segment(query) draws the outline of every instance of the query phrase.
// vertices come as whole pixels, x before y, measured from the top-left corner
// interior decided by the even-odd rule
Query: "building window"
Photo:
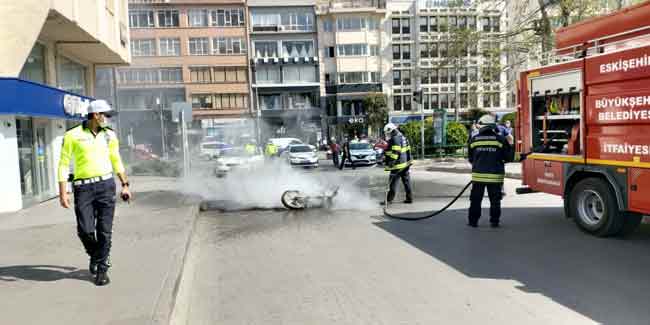
[[[282,67],[283,73],[283,82],[290,83],[297,83],[316,82],[316,71],[314,66],[308,65],[286,65]]]
[[[256,57],[261,58],[273,58],[278,57],[278,43],[275,41],[255,41],[254,45]]]
[[[160,71],[160,82],[163,83],[180,83],[183,81],[182,78],[182,69],[180,68],[161,68]]]
[[[402,18],[401,21],[401,33],[404,34],[410,34],[410,19],[408,18]]]
[[[156,52],[155,39],[131,39],[131,52],[132,56],[136,57],[145,56],[155,56]]]
[[[379,54],[379,47],[376,45],[369,45],[369,55],[372,56],[378,56]]]
[[[180,56],[180,39],[178,38],[161,38],[160,40],[159,38],[160,51],[160,55],[163,56]]]
[[[433,16],[429,17],[428,16],[429,28],[429,32],[438,32],[438,21],[437,17]]]
[[[246,45],[245,41],[240,38],[232,38],[221,37],[213,39],[213,51],[215,55],[231,55],[246,54]]]
[[[315,99],[313,97],[311,93],[292,93],[286,95],[285,100],[286,98],[286,107],[291,110],[296,110],[311,109],[313,103]]]
[[[278,110],[282,109],[281,104],[281,96],[278,94],[266,94],[262,95],[259,95],[259,104],[261,109],[264,110]]]
[[[57,78],[58,80],[57,85],[60,89],[77,94],[84,95],[86,94],[86,67],[62,56],[58,56],[58,61]]]
[[[261,66],[257,67],[255,73],[256,83],[263,84],[277,84],[281,83],[280,70],[280,66]]]
[[[189,51],[190,55],[209,55],[210,53],[209,44],[209,40],[206,36],[201,38],[190,38],[189,41]]]
[[[331,19],[326,18],[324,19],[323,20],[323,30],[326,32],[333,32],[333,24]]]
[[[402,60],[410,60],[411,57],[410,52],[410,44],[403,44],[402,46],[401,44]]]
[[[204,9],[192,9],[188,11],[188,25],[191,27],[207,27],[208,25],[208,10]]]
[[[411,96],[409,95],[398,95],[393,97],[393,110],[396,111],[410,111],[411,109]]]
[[[192,108],[199,109],[211,109],[213,108],[212,103],[212,95],[208,94],[195,94],[191,96],[192,104]]]
[[[483,107],[486,108],[499,108],[500,106],[500,93],[496,92],[497,93],[483,93]]]
[[[214,94],[214,109],[243,109],[247,107],[248,96],[245,94]]]
[[[447,16],[440,16],[438,20],[438,28],[439,32],[445,32],[449,30],[448,21],[448,20]]]
[[[337,46],[337,55],[340,56],[364,56],[368,55],[368,45],[366,44],[343,44]]]
[[[243,8],[233,8],[231,9],[219,9],[211,11],[211,19],[212,17],[211,25],[217,27],[239,27],[245,25],[245,17]]]
[[[393,85],[397,86],[401,85],[401,70],[393,70]]]
[[[419,22],[420,28],[420,32],[423,33],[427,33],[428,31],[428,24],[427,17],[425,16],[421,16],[417,18]]]
[[[393,110],[396,111],[402,111],[402,96],[394,96],[393,99]]]
[[[499,17],[491,17],[490,19],[492,31],[495,32],[500,32],[500,21]]]
[[[373,17],[369,17],[370,18],[367,18],[367,27],[369,31],[375,31],[380,29],[380,20],[377,18]]]
[[[44,84],[46,83],[45,72],[45,46],[37,42],[32,49],[25,63],[20,72],[19,77],[24,80],[28,80],[39,83]]]
[[[393,48],[393,60],[400,60],[401,56],[400,47],[400,45],[393,45],[392,50]]]
[[[293,12],[285,12],[281,13],[280,18],[282,26],[287,30],[296,31],[312,31],[313,27],[314,17],[310,12],[306,11],[297,11]]]
[[[283,57],[288,57],[292,58],[301,57],[314,57],[313,41],[282,41],[283,53]]]
[[[158,26],[161,27],[179,27],[179,11],[177,10],[159,10],[158,13]]]
[[[400,34],[401,31],[400,26],[400,19],[396,18],[393,18],[392,21],[392,34]]]
[[[481,19],[481,23],[483,32],[490,32],[491,30],[490,22],[490,18],[488,17],[482,17]]]
[[[259,12],[253,12],[252,15],[253,31],[277,31],[277,28],[280,24],[280,17],[277,13]]]
[[[366,29],[366,17],[338,17],[337,20],[337,31],[361,31]]]
[[[155,27],[154,18],[154,10],[129,10],[129,26],[132,28],[150,28]]]
[[[211,74],[211,70],[213,70],[209,67],[190,67],[190,81],[196,83],[211,83],[212,81]]]
[[[326,48],[326,57],[331,58],[335,57],[335,47],[331,46]]]

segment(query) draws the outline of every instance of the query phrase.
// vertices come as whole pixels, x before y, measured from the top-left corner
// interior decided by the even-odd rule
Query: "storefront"
[[[84,116],[91,99],[37,83],[13,78],[0,78],[0,89],[4,89],[0,96],[0,148],[2,155],[0,162],[0,176],[3,180],[0,184],[0,212],[14,211],[58,196],[56,172],[63,135],[68,127],[79,122],[81,117]]]

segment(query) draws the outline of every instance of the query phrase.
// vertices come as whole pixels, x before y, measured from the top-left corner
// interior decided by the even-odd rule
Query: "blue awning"
[[[394,116],[390,117],[390,122],[396,124],[404,124],[413,121],[420,121],[421,119],[421,115],[410,115],[406,116]]]
[[[0,114],[22,115],[38,117],[58,118],[67,119],[78,119],[84,117],[87,113],[88,106],[93,99],[89,97],[79,95],[55,88],[33,82],[15,78],[0,78]]]

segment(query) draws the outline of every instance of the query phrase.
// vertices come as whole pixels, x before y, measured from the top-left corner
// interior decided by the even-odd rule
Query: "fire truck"
[[[543,192],[563,196],[566,217],[572,218],[581,229],[588,233],[602,237],[624,235],[636,229],[644,215],[650,215],[650,2],[598,17],[557,30],[555,49],[546,55],[540,56],[536,67],[521,72],[518,78],[518,112],[515,126],[518,137],[516,151],[527,154],[522,164],[522,187],[516,190],[520,193]]]

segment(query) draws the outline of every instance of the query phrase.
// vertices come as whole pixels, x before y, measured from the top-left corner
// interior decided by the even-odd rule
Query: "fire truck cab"
[[[556,36],[556,50],[539,58],[538,66],[520,73],[518,84],[518,111],[516,125],[518,140],[515,146],[518,152],[528,154],[522,165],[522,182],[524,186],[517,193],[544,192],[563,196],[566,216],[572,218],[583,231],[599,236],[613,236],[626,234],[637,228],[643,215],[650,215],[650,23],[650,3],[645,3],[604,16],[594,18],[559,30]]]

